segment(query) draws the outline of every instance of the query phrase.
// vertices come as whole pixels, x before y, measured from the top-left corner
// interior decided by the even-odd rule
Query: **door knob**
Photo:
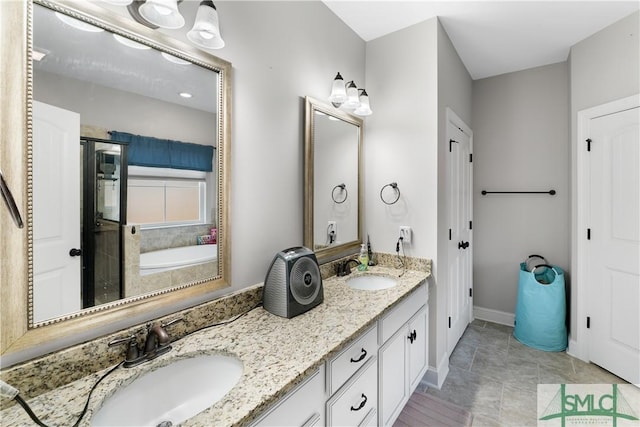
[[[82,252],[81,249],[73,248],[69,250],[69,256],[73,257],[78,256],[80,256]]]
[[[469,247],[469,242],[467,242],[461,241],[460,243],[459,241],[458,248],[461,249],[465,249]]]

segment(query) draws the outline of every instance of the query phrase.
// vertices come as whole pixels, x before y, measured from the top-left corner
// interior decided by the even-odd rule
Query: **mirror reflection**
[[[342,250],[357,246],[360,239],[361,209],[360,153],[362,138],[362,119],[307,97],[306,110],[307,129],[306,144],[307,159],[306,172],[307,179],[306,188],[307,205],[305,244],[312,248],[321,259]]]
[[[188,284],[199,283],[219,276],[217,233],[219,213],[218,127],[219,77],[216,71],[186,60],[184,55],[159,50],[39,5],[33,7],[33,276],[31,325],[123,299],[160,293]]]

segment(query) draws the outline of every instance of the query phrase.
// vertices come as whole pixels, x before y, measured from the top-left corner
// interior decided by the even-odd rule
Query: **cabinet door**
[[[379,403],[378,407],[380,419],[379,424],[383,426],[391,425],[401,411],[408,397],[408,387],[406,387],[407,370],[406,356],[408,329],[406,325],[393,335],[379,350]]]
[[[426,371],[428,363],[428,326],[427,328],[428,311],[426,305],[412,319],[409,323],[409,331],[408,335],[412,337],[407,340],[409,363],[409,396],[416,389]]]
[[[320,369],[296,388],[285,396],[261,418],[252,424],[252,427],[265,426],[320,426],[324,425],[325,375],[324,364]]]

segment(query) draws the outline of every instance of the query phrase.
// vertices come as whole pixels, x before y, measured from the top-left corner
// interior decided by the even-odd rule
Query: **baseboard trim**
[[[449,372],[449,354],[445,354],[437,368],[429,366],[427,371],[424,377],[424,379],[428,387],[432,387],[440,390]]]
[[[568,344],[567,351],[566,349],[567,354],[568,354],[585,362],[588,363],[590,362],[584,349],[582,345],[575,340],[569,338]]]
[[[473,308],[474,318],[480,320],[488,321],[508,326],[514,326],[515,318],[515,314],[492,309],[484,308],[485,307],[474,306]]]

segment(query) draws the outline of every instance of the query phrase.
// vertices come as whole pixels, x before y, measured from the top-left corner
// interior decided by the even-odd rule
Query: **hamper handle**
[[[538,267],[545,267],[551,269],[556,275],[557,277],[558,273],[552,265],[546,264],[539,264],[535,266],[534,267],[531,271],[532,274]]]

